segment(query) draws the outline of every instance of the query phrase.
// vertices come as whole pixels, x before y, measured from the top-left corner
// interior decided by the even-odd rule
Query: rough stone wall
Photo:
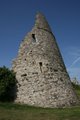
[[[33,28],[31,32],[29,32],[20,45],[17,58],[13,61],[13,65],[12,68],[16,73],[16,77],[18,82],[17,85],[17,95],[16,102],[25,103],[29,105],[39,106],[44,107],[64,107],[74,105],[78,103],[78,100],[74,91],[72,87],[70,79],[67,72],[61,55],[54,36],[52,33],[50,28],[45,18],[41,13],[37,14],[35,25]]]

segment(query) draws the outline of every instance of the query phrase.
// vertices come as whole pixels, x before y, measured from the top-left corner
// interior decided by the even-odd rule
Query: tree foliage
[[[79,82],[75,76],[73,79],[72,77],[72,83],[76,85],[79,85]]]
[[[15,75],[13,72],[13,71],[10,70],[4,66],[5,67],[0,67],[0,101],[4,101],[2,102],[6,101],[10,101],[13,100],[14,96],[13,94],[13,90],[16,84],[16,80]]]

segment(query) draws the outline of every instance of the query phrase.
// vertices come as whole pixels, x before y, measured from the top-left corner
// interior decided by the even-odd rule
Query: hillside
[[[47,109],[36,107],[38,108],[34,107],[25,105],[14,104],[10,103],[0,103],[0,120],[80,120],[80,106],[78,106],[70,108],[52,108],[54,109],[48,108]],[[73,85],[79,98],[80,98],[80,86],[74,85]]]

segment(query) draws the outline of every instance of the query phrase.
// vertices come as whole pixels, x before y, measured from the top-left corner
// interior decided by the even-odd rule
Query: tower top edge
[[[47,20],[46,19],[46,18],[43,13],[39,12],[37,12],[35,20],[35,26],[38,28],[46,30],[51,32],[51,29],[49,25]]]

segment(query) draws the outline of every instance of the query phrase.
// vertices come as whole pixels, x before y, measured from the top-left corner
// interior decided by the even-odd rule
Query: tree
[[[74,85],[79,85],[79,83],[76,77],[75,76],[72,80],[72,83],[76,84]]]
[[[0,101],[6,102],[4,101],[10,101],[14,99],[13,91],[15,87],[16,83],[16,80],[14,72],[11,70],[10,70],[4,66],[2,67],[0,67]]]

